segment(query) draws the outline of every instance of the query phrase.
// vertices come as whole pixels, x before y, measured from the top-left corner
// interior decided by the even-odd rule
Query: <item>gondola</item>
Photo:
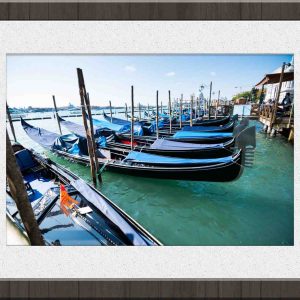
[[[154,133],[155,131],[156,124],[154,122],[150,122],[145,120],[140,121],[134,122],[134,124],[137,128],[139,125],[142,129],[143,130],[142,135],[150,135]],[[129,121],[118,118],[108,116],[105,112],[103,112],[103,116],[105,120],[114,124],[122,125],[131,126],[131,122]]]
[[[58,118],[59,122],[71,132],[76,131],[77,135],[81,136],[85,136],[86,135],[84,126],[70,121],[68,121],[62,118],[58,115]],[[104,126],[100,127],[94,125],[94,136],[97,138],[103,136],[105,137],[108,136],[112,135],[115,131],[110,128]]]
[[[232,117],[229,115],[223,118],[219,119],[212,119],[206,120],[200,119],[196,120],[196,122],[195,123],[200,125],[203,126],[218,126],[226,124],[231,121],[237,120],[238,119],[238,115],[237,114]]]
[[[198,118],[194,120],[193,119],[193,123],[198,125],[205,126],[217,126],[224,125],[230,122],[231,121],[237,121],[238,119],[238,114],[236,114],[232,116],[228,115],[223,118],[209,119],[207,120],[202,118]],[[188,118],[184,117],[183,119],[182,117],[182,125],[188,125],[190,124],[189,117]],[[178,127],[180,122],[179,121],[179,115],[176,119],[176,117],[173,118],[177,121],[172,122],[174,121],[171,122],[176,124],[172,126],[175,128]],[[166,123],[164,127],[168,127],[170,123]]]
[[[179,131],[175,134],[166,135],[162,134],[164,140],[163,145],[157,140],[155,136],[135,136],[135,145],[139,151],[161,155],[166,155],[179,157],[196,158],[219,157],[223,156],[228,149],[232,147],[234,137],[245,128],[249,125],[249,119],[245,118],[240,123],[233,131],[232,133],[209,133],[205,132],[203,133],[191,132],[193,133]],[[131,134],[115,133],[112,132],[109,139],[107,140],[116,152],[120,148],[128,149],[129,145],[131,138]],[[60,123],[69,130],[77,135],[85,137],[85,132],[83,126],[60,118]],[[197,146],[198,150],[192,145],[181,145],[177,143],[202,144],[214,144],[218,146]],[[156,149],[159,143],[164,149]],[[167,140],[170,141],[168,150],[166,148]],[[106,143],[102,138],[102,146]],[[123,144],[112,145],[114,142]],[[191,151],[187,152],[188,148],[192,148]],[[152,144],[154,149],[149,149]],[[95,135],[96,139],[100,135]],[[121,153],[125,153],[125,151],[121,151]],[[171,145],[172,141],[174,145]],[[105,136],[108,137],[107,133]]]
[[[171,141],[200,144],[214,144],[225,143],[231,140],[235,136],[237,131],[235,126],[232,132],[214,132],[184,131],[180,130],[175,133],[170,134],[170,133],[159,132],[159,135],[165,139]],[[152,143],[156,140],[156,136],[141,136],[133,138],[137,142],[143,142]],[[249,122],[249,118],[244,118],[239,125],[248,126]],[[123,139],[130,139],[130,134],[126,133],[117,135]]]
[[[224,125],[216,126],[205,126],[197,125],[189,126],[185,126],[180,130],[182,131],[186,131],[205,132],[233,132],[234,127],[235,125],[235,121],[231,122],[230,122]]]
[[[146,246],[161,245],[161,243],[116,205],[101,193],[68,170],[34,152],[25,148],[19,144],[15,144],[13,147],[16,159],[22,173],[28,196],[28,199],[31,203],[34,214],[46,245],[83,245],[87,246],[98,245],[133,245]],[[25,230],[15,203],[8,188],[7,187],[6,208],[6,213],[8,217],[21,232],[26,235]]]
[[[101,167],[113,172],[141,177],[147,177],[165,179],[224,182],[238,179],[243,172],[244,166],[251,161],[253,153],[253,148],[255,148],[255,127],[248,127],[235,140],[237,151],[235,154],[220,158],[200,159],[191,159],[163,156],[133,151],[126,155],[111,151],[107,152],[97,151],[99,164]],[[34,127],[23,120],[22,125],[25,131],[33,140],[51,151],[76,162],[84,164],[89,164],[89,158],[83,138],[74,136],[72,141],[71,135],[63,136],[58,135],[54,138],[53,133],[43,129]],[[49,139],[53,139],[52,145],[49,145]]]
[[[134,150],[147,153],[167,156],[187,158],[214,158],[226,156],[232,154],[235,137],[244,129],[248,126],[248,122],[243,122],[235,128],[235,132],[231,139],[224,143],[214,144],[201,144],[185,143],[178,141],[170,141],[161,138],[149,141],[145,140],[146,141],[136,140],[134,142]],[[124,154],[128,153],[131,149],[131,140],[130,136],[120,135],[113,133],[109,136],[106,135],[106,139],[101,138],[97,141],[102,148],[108,150]],[[84,137],[86,136],[83,126],[72,122],[66,121],[60,117],[61,124],[69,130],[77,135]],[[95,135],[96,138],[100,138],[98,135]]]
[[[235,124],[237,120],[237,116],[235,115],[232,119],[231,121],[226,124],[222,125],[209,125],[211,126],[205,125],[206,126],[198,125],[191,126],[187,125],[185,126],[181,129],[182,131],[186,131],[217,132],[232,132],[234,128]],[[141,125],[144,131],[143,135],[149,135],[154,134],[156,130],[156,126],[150,122],[141,121],[139,122],[135,122],[135,125]],[[103,115],[106,121],[111,122],[114,124],[123,125],[127,124],[126,125],[130,126],[130,122],[129,121],[118,118],[111,117],[107,116],[103,111]],[[164,130],[166,126],[160,121],[160,123],[158,126],[160,129],[160,133],[163,135],[171,135],[169,132]],[[180,130],[180,128],[176,127],[177,130]]]
[[[247,127],[247,125],[243,125],[241,124],[236,127],[235,135],[228,141],[224,143],[214,144],[199,144],[187,143],[176,141],[172,141],[165,139],[161,138],[151,141],[138,141],[134,140],[133,145],[133,150],[136,151],[153,154],[165,156],[177,157],[186,158],[215,158],[227,156],[233,153],[234,148],[235,140],[239,133]],[[122,153],[129,153],[131,150],[131,141],[128,137],[124,139],[124,136],[120,136],[113,134],[106,138],[104,149],[109,150],[118,151]]]

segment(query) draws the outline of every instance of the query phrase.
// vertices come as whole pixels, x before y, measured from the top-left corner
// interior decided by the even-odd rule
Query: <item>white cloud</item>
[[[216,72],[212,71],[210,73],[211,76],[216,76]]]
[[[172,77],[176,75],[176,73],[174,72],[169,72],[165,74],[167,77]]]
[[[127,71],[132,73],[136,71],[136,70],[135,66],[131,65],[127,65],[127,67],[126,65],[124,69]]]

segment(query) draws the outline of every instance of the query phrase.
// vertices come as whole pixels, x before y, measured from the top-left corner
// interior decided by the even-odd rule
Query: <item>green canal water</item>
[[[155,236],[165,245],[294,245],[294,163],[294,157],[293,146],[282,137],[271,138],[261,131],[262,126],[259,122],[251,121],[257,128],[257,147],[253,168],[247,168],[239,180],[228,183],[217,183],[182,181],[163,180],[133,177],[106,172],[103,173],[103,184],[99,189]],[[46,154],[54,161],[66,167],[85,180],[90,182],[90,171],[88,167],[72,163],[47,152]],[[45,152],[42,148],[29,139],[21,128],[20,122],[14,122],[15,128],[18,141],[25,146],[40,152]],[[57,124],[55,119],[29,121],[32,125],[58,132]],[[80,122],[82,118],[70,118],[75,122]],[[68,133],[67,129],[63,129],[64,133]]]

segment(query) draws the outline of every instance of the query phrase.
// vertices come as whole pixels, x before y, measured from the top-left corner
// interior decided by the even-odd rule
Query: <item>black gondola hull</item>
[[[193,167],[189,166],[171,167],[149,166],[139,164],[135,166],[123,164],[116,161],[112,161],[107,163],[99,159],[99,166],[102,167],[104,166],[107,171],[140,177],[144,177],[162,179],[184,180],[199,181],[226,182],[236,180],[241,176],[243,169],[241,162],[242,150],[232,162],[228,163],[204,166],[199,166]],[[78,163],[89,165],[89,161],[88,157],[78,157],[62,151],[55,151],[52,152]]]

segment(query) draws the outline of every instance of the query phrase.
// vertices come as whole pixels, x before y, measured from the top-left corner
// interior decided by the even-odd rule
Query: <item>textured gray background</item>
[[[156,248],[68,247],[26,247],[6,246],[5,217],[5,159],[1,163],[1,181],[4,187],[1,191],[0,228],[1,232],[0,251],[0,278],[149,278],[296,278],[300,276],[299,211],[299,169],[297,159],[295,159],[295,247],[168,247]],[[1,143],[1,156],[5,158],[5,151],[4,147],[5,131],[6,66],[5,61],[6,54],[17,53],[31,54],[68,53],[96,54],[107,53],[272,53],[295,53],[295,66],[299,63],[300,22],[134,22],[51,22],[1,22],[0,27],[0,87],[2,120]],[[296,96],[299,86],[298,78],[299,72],[296,66],[295,77]],[[296,100],[294,117],[299,118],[299,109]],[[295,158],[300,146],[296,143],[295,148]],[[297,127],[296,123],[296,141],[298,140]]]

